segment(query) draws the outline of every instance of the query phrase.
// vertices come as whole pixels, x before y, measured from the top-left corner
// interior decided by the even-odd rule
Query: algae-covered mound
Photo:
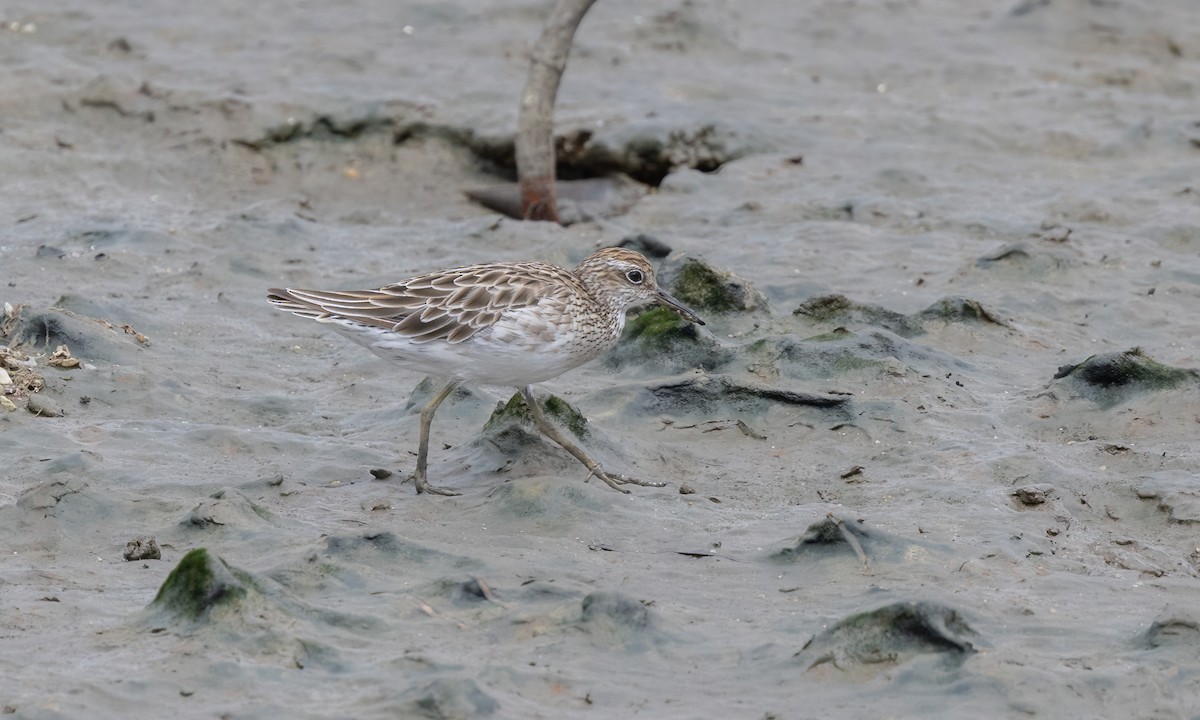
[[[1192,652],[1200,640],[1200,612],[1193,608],[1185,607],[1168,607],[1156,617],[1148,629],[1133,639],[1134,646],[1153,650],[1161,648],[1176,648],[1185,652]]]
[[[840,294],[830,294],[810,298],[793,310],[793,316],[799,316],[819,325],[837,324],[839,326],[872,326],[887,329],[903,337],[910,337],[921,332],[919,325],[906,316],[876,305],[855,302]]]
[[[646,603],[622,593],[610,591],[595,591],[582,599],[580,617],[568,624],[588,635],[594,645],[608,649],[640,652],[665,643],[670,639],[668,634],[660,628],[659,620]]]
[[[375,636],[381,631],[381,625],[374,617],[344,613],[314,606],[294,595],[293,587],[305,592],[311,590],[314,574],[336,579],[344,569],[335,562],[320,564],[309,559],[274,571],[284,582],[231,566],[204,548],[197,548],[187,553],[162,584],[156,596],[135,623],[136,630],[157,634],[166,631],[175,636],[206,638],[236,652],[247,662],[290,667],[319,667],[340,671],[346,667],[337,646],[347,634],[356,638]]]
[[[1091,356],[1079,364],[1063,366],[1058,371],[1054,379],[1069,386],[1075,393],[1105,406],[1111,406],[1135,394],[1173,389],[1188,383],[1195,384],[1200,380],[1200,372],[1194,369],[1177,368],[1160,363],[1145,355],[1140,348],[1134,348],[1123,352],[1109,353]]]
[[[531,412],[520,393],[516,393],[504,404],[498,406],[484,425],[484,435],[500,435],[521,428],[538,435]],[[544,414],[548,419],[564,428],[581,440],[587,439],[590,431],[587,424],[587,419],[576,408],[557,396],[550,395],[538,400]]]
[[[905,367],[921,374],[943,374],[948,371],[959,372],[969,370],[971,365],[951,354],[906,338],[882,328],[868,328],[852,331],[841,328],[819,335],[803,338],[788,334],[767,338],[748,347],[757,373],[767,376],[780,376],[794,379],[811,380],[843,376],[860,371],[894,373]]]
[[[489,716],[495,713],[500,707],[499,703],[479,687],[475,681],[469,678],[440,678],[412,687],[404,693],[406,703],[403,707],[403,716],[429,718],[436,720],[447,720],[459,718],[473,718]]]
[[[758,327],[759,321],[747,322],[746,316],[765,322],[771,316],[765,297],[744,280],[729,272],[720,270],[695,257],[684,256],[666,263],[659,273],[659,283],[705,319],[709,326],[703,329],[663,306],[629,317],[620,345],[606,357],[612,367],[645,366],[657,373],[677,373],[696,368],[711,372],[722,369],[737,357],[737,348],[722,343],[716,336],[745,333]]]
[[[957,610],[932,602],[899,602],[847,617],[808,641],[795,656],[809,670],[828,664],[840,671],[876,673],[921,655],[936,655],[942,657],[948,667],[956,666],[976,651],[979,637]]]
[[[931,320],[938,320],[947,322],[976,323],[1011,328],[1009,324],[998,316],[995,312],[978,301],[970,298],[958,297],[946,297],[937,301],[924,310],[914,315],[912,319],[922,324]]]
[[[769,560],[786,563],[817,561],[826,558],[854,559],[856,554],[864,565],[880,563],[905,563],[934,550],[945,550],[935,544],[912,540],[873,528],[861,522],[845,522],[831,515],[826,518],[809,526],[804,534],[796,539],[788,541],[784,547],[770,553]]]
[[[842,294],[827,294],[810,298],[793,310],[793,316],[820,326],[836,325],[845,328],[867,326],[886,329],[902,337],[911,338],[926,333],[928,324],[934,321],[949,323],[971,323],[1011,327],[991,310],[978,301],[961,297],[944,297],[920,312],[905,315],[878,305],[854,302]]]
[[[66,345],[75,357],[87,360],[125,364],[133,364],[141,351],[149,342],[148,338],[128,324],[80,314],[71,308],[101,312],[94,304],[86,304],[69,295],[59,299],[59,306],[38,309],[16,306],[0,328],[3,344],[35,353],[44,352],[48,354],[60,346]]]
[[[766,298],[747,281],[730,272],[717,269],[700,258],[684,256],[660,270],[660,284],[671,289],[672,293],[680,300],[702,315],[706,313],[738,313],[768,310]]]
[[[718,269],[695,257],[684,256],[667,262],[659,272],[659,284],[703,317],[709,327],[701,328],[664,307],[657,307],[629,317],[621,342],[606,358],[609,365],[615,367],[643,366],[657,374],[668,373],[673,374],[697,368],[710,372],[721,370],[736,359],[739,348],[721,341],[718,337],[737,337],[753,331],[771,319],[766,298],[746,281],[732,273]]]
[[[220,558],[210,554],[205,548],[197,548],[186,554],[161,586],[149,609],[161,611],[179,621],[197,621],[206,619],[212,610],[221,606],[236,606],[244,600],[248,593],[249,577],[230,567]]]
[[[644,343],[648,348],[662,351],[666,351],[681,343],[696,343],[700,338],[699,327],[666,307],[656,307],[628,320],[623,340]]]
[[[723,345],[712,335],[665,307],[657,307],[629,319],[620,344],[606,356],[606,362],[612,367],[643,366],[657,374],[677,373],[696,368],[701,368],[710,372],[722,369],[734,359],[737,353],[735,348]]]
[[[513,473],[514,477],[528,478],[540,476],[555,477],[588,477],[587,471],[576,457],[537,427],[522,394],[514,394],[508,401],[498,403],[481,430],[468,441],[456,446],[448,453],[451,465],[445,472],[463,477],[477,476],[480,482],[491,486],[497,473]],[[592,426],[580,411],[560,397],[539,394],[537,401],[546,420],[566,438],[582,447],[604,466],[622,466],[624,453],[619,444],[609,440],[602,428]],[[508,491],[496,489],[499,494]]]

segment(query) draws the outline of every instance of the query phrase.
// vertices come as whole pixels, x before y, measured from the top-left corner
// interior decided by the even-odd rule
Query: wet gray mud
[[[569,228],[511,221],[467,198],[510,178],[517,98],[548,3],[196,3],[172,5],[8,2],[0,10],[0,290],[8,306],[0,325],[0,711],[18,718],[405,717],[1197,717],[1200,600],[1200,377],[1200,4],[1126,2],[601,2],[585,17],[560,94],[557,123],[564,178],[625,175],[599,220],[586,185]],[[657,309],[634,313],[617,350],[538,389],[558,418],[609,470],[666,484],[619,495],[534,432],[509,388],[463,387],[435,418],[429,479],[461,497],[417,497],[411,483],[419,407],[435,388],[313,324],[275,311],[263,300],[267,286],[359,288],[470,261],[537,259],[571,265],[597,247],[625,243],[653,254],[670,289],[706,316],[704,328]]]

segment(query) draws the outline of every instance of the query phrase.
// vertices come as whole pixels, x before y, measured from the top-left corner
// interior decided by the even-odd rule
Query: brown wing
[[[576,283],[575,277],[562,268],[540,263],[513,263],[469,266],[419,276],[375,290],[361,291],[324,291],[293,289],[271,289],[267,299],[281,309],[323,322],[349,321],[383,328],[410,338],[416,344],[442,339],[452,344],[465,341],[479,331],[496,323],[506,311],[535,305],[549,289],[563,282]]]

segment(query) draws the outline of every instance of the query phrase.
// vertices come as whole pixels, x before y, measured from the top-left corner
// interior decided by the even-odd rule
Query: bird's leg
[[[590,471],[588,478],[595,476],[611,487],[623,493],[630,493],[620,485],[631,484],[653,487],[664,487],[665,483],[643,481],[629,477],[607,473],[601,466],[582,449],[576,445],[556,426],[547,419],[536,400],[531,386],[525,386],[520,392],[533,417],[536,426],[541,432],[561,446],[576,458]]]
[[[429,438],[432,420],[437,408],[460,384],[461,380],[451,380],[420,410],[420,431],[417,464],[414,478],[414,482],[418,494],[427,493],[448,496],[455,496],[461,493],[436,487],[429,484],[426,478]]]

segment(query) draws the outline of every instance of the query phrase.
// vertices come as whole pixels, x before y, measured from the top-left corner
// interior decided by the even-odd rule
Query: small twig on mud
[[[477,578],[476,581],[483,598],[488,601],[504,609],[509,609],[509,606],[496,598],[489,585],[483,580]]]
[[[862,563],[866,571],[870,571],[869,561],[860,542],[850,529],[846,527],[842,519],[832,513],[828,513],[826,517],[836,524],[842,536],[855,552]]]
[[[555,185],[555,151],[553,133],[553,111],[558,88],[575,32],[582,19],[595,0],[559,0],[554,9],[532,54],[530,69],[519,106],[518,130],[515,142],[515,157],[521,196],[522,217],[527,220],[559,221],[557,209]]]
[[[421,612],[434,619],[445,619],[455,624],[461,630],[466,630],[469,626],[462,621],[447,617],[436,611],[433,607],[423,600],[415,597],[410,598]]]

